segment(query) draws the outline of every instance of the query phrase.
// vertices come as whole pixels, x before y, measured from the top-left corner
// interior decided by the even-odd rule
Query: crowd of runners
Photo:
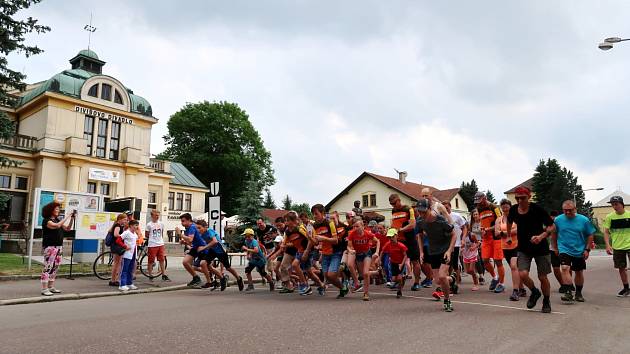
[[[444,312],[454,311],[450,297],[461,291],[462,277],[471,277],[470,291],[479,291],[482,285],[497,294],[509,293],[509,301],[527,299],[526,307],[533,310],[542,296],[542,312],[551,313],[551,288],[548,275],[553,272],[560,285],[561,300],[567,302],[584,302],[584,273],[593,243],[594,226],[586,216],[578,214],[574,200],[563,201],[560,212],[549,213],[531,200],[531,191],[525,187],[515,189],[516,205],[503,198],[498,206],[489,202],[485,194],[480,192],[474,196],[475,207],[468,220],[451,210],[450,201],[437,200],[428,189],[422,190],[422,198],[413,206],[404,205],[397,193],[389,196],[392,213],[390,224],[369,220],[357,205],[352,211],[327,213],[322,203],[311,207],[313,221],[304,213],[289,212],[270,225],[260,218],[255,227],[245,229],[242,250],[247,256],[248,264],[245,270],[247,284],[231,265],[230,258],[219,236],[202,220],[194,221],[189,213],[180,216],[182,230],[176,230],[186,248],[183,264],[192,277],[189,287],[209,288],[213,286],[212,277],[216,278],[222,291],[227,287],[227,272],[234,277],[240,291],[254,291],[252,271],[256,269],[270,290],[285,294],[296,293],[305,296],[313,294],[313,286],[321,297],[334,290],[338,299],[353,293],[361,294],[364,301],[370,301],[370,286],[384,284],[401,298],[408,284],[410,292],[431,287],[432,297],[443,302]],[[149,272],[157,259],[164,281],[169,281],[163,262],[164,257],[163,226],[157,211],[153,211],[145,235],[140,232],[136,221],[129,221],[123,213],[112,228],[112,252],[115,247],[120,255],[111,284],[122,291],[133,290],[134,257],[138,238],[148,237]],[[615,196],[609,199],[614,211],[605,218],[603,228],[607,253],[613,256],[614,267],[618,270],[623,287],[616,296],[630,296],[627,274],[627,263],[630,256],[630,212],[626,211],[622,197]],[[66,223],[71,217],[59,219],[59,206],[52,203],[45,207],[43,224],[45,265],[42,275],[42,294],[49,296],[59,292],[53,285],[61,254],[61,229],[70,227]],[[512,276],[511,293],[506,283],[504,262]],[[530,275],[531,263],[536,263],[537,282]],[[198,273],[205,277],[204,283]]]

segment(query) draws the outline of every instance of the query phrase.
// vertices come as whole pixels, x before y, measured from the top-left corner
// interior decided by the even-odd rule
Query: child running
[[[356,217],[353,224],[353,228],[348,237],[348,251],[349,255],[348,260],[348,264],[351,269],[356,268],[362,271],[363,279],[363,301],[370,301],[369,294],[370,272],[371,260],[370,243],[375,242],[377,246],[374,254],[378,256],[380,248],[380,241],[368,230],[364,228],[363,220],[359,217]],[[358,279],[354,279],[356,284],[358,284]]]
[[[478,255],[479,241],[477,238],[480,231],[477,234],[471,231],[463,237],[463,247],[462,256],[465,269],[466,273],[471,275],[473,279],[473,285],[470,291],[479,291],[479,281],[477,275],[476,268],[476,264],[478,261]],[[479,220],[478,213],[473,212],[474,217],[476,220],[470,222],[475,225],[479,226]]]
[[[129,228],[122,233],[121,238],[125,245],[125,252],[122,256],[123,260],[123,264],[120,279],[120,285],[119,290],[123,292],[139,289],[133,284],[133,269],[136,264],[136,251],[137,247],[136,243],[138,238],[137,233],[138,221],[132,219],[128,224]]]
[[[397,298],[401,298],[406,275],[405,268],[406,270],[407,253],[408,249],[405,245],[397,240],[398,236],[397,237],[398,231],[394,228],[390,228],[387,233],[386,236],[389,240],[382,249],[382,253],[388,255],[393,282],[396,282],[398,288],[397,293]]]
[[[244,231],[243,235],[245,236],[245,244],[241,249],[248,254],[249,261],[245,271],[248,283],[247,291],[253,291],[254,289],[253,280],[251,274],[252,270],[255,268],[260,275],[268,281],[270,291],[274,291],[275,287],[272,277],[265,271],[266,260],[258,241],[254,239],[254,233],[253,229],[249,228]]]
[[[244,285],[242,277],[231,267],[231,263],[227,253],[219,240],[219,235],[214,230],[209,228],[205,220],[197,220],[196,223],[198,229],[207,245],[199,249],[208,250],[207,254],[202,262],[206,262],[207,267],[220,279],[220,287],[221,291],[224,291],[227,285],[227,280],[224,274],[220,270],[216,269],[211,266],[213,260],[217,259],[221,265],[223,265],[227,271],[233,275],[237,281],[239,291],[243,291]]]

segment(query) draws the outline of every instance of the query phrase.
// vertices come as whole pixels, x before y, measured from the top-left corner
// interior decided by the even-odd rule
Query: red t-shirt
[[[389,253],[391,262],[397,264],[401,264],[405,256],[408,249],[402,242],[398,242],[394,243],[389,241],[383,248],[382,253]]]
[[[374,234],[367,230],[364,230],[363,235],[359,235],[355,230],[351,230],[347,239],[347,240],[352,242],[353,247],[357,253],[366,253],[369,251],[372,239],[374,238]]]
[[[374,236],[379,240],[380,244],[380,249],[382,250],[385,244],[389,242],[388,238],[383,234],[376,232],[378,233],[374,233]],[[376,248],[376,241],[374,241],[373,240],[371,248]]]

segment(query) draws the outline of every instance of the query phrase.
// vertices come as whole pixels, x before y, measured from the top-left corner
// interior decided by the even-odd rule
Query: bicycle
[[[101,280],[110,280],[112,271],[113,256],[112,252],[108,250],[101,253],[95,260],[92,267],[94,275]],[[146,278],[152,279],[161,276],[162,273],[159,267],[159,263],[156,261],[153,268],[153,276],[150,276],[148,272],[148,257],[146,243],[144,245],[138,246],[138,250],[136,260],[136,267]],[[165,255],[164,263],[165,261],[165,270],[167,267],[167,259]]]

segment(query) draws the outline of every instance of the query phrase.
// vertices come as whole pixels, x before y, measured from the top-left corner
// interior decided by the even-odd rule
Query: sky
[[[83,30],[92,12],[95,30],[90,46],[107,64],[102,70],[150,101],[157,123],[152,130],[151,153],[162,152],[167,119],[189,101],[235,101],[246,111],[271,153],[277,182],[271,189],[277,204],[287,194],[296,202],[327,203],[364,171],[396,177],[395,169],[408,172],[408,180],[442,189],[455,187],[474,178],[482,190],[490,189],[497,198],[503,196],[503,192],[531,177],[540,159],[554,158],[576,174],[584,188],[606,188],[602,191],[586,191],[586,198],[595,202],[619,188],[630,191],[629,119],[630,101],[625,96],[630,90],[630,44],[621,43],[605,53],[596,47],[606,36],[630,36],[630,1],[538,1],[516,2],[494,1],[373,1],[367,0],[329,1],[206,1],[124,0],[96,1],[45,0],[20,15],[32,16],[53,29],[50,33],[28,36],[28,40],[46,51],[35,57],[9,56],[9,65],[28,74],[27,83],[44,80],[69,67],[68,60],[88,45],[88,33]]]

